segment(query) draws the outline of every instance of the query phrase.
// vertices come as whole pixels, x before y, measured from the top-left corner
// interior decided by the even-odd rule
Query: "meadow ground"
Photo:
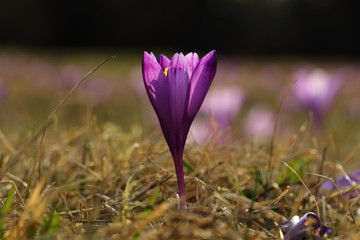
[[[244,96],[231,118],[228,126],[220,132],[214,114],[199,113],[198,119],[206,120],[211,130],[204,138],[197,138],[198,130],[194,129],[186,146],[184,159],[187,202],[187,211],[178,210],[177,185],[172,159],[144,90],[141,74],[141,55],[123,54],[108,62],[87,78],[55,113],[51,115],[58,105],[83,76],[111,54],[99,53],[19,52],[2,50],[0,57],[0,239],[281,239],[280,224],[297,215],[313,212],[320,216],[321,223],[333,229],[329,239],[359,239],[360,219],[360,197],[342,193],[359,189],[358,185],[322,193],[321,183],[360,168],[360,127],[358,123],[360,118],[360,74],[357,62],[345,60],[263,59],[229,59],[218,56],[218,71],[211,90],[223,87],[240,88]],[[341,89],[327,107],[320,121],[295,99],[293,82],[296,78],[294,73],[304,66],[331,75],[341,76]],[[252,130],[246,122],[253,108],[269,110],[276,121],[276,132],[272,123],[269,129],[263,128]]]

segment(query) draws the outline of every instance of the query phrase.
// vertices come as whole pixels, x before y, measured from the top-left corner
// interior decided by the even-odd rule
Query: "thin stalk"
[[[182,153],[175,156],[173,156],[173,158],[175,166],[177,181],[179,198],[180,200],[180,209],[186,209],[186,197],[185,186],[184,173],[182,160],[183,156],[183,154]]]

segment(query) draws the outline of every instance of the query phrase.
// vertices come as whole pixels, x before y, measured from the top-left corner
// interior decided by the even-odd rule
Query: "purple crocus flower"
[[[200,60],[196,53],[190,53],[184,56],[182,53],[175,53],[170,61],[165,55],[160,55],[157,60],[153,53],[144,52],[142,66],[143,78],[146,90],[151,103],[156,113],[163,133],[172,155],[174,161],[177,178],[180,200],[180,208],[186,208],[185,187],[183,167],[182,161],[184,148],[187,136],[192,122],[199,110],[216,72],[216,63],[217,65],[216,51],[211,51]]]
[[[209,92],[207,97],[202,106],[201,111],[208,115],[213,117],[218,126],[222,131],[226,130],[230,127],[231,123],[238,114],[245,100],[245,95],[242,89],[236,86],[220,86],[214,89]]]
[[[318,239],[318,237],[325,237],[332,232],[331,228],[321,225],[319,217],[315,213],[309,212],[300,218],[300,217],[296,215],[292,217],[290,221],[285,223],[281,224],[281,229],[284,236],[284,240],[299,240],[314,239]]]
[[[204,144],[208,142],[216,136],[216,141],[219,146],[223,145],[231,136],[229,130],[232,123],[238,114],[245,101],[245,95],[242,89],[235,85],[224,85],[220,86],[213,86],[211,90],[208,92],[207,96],[202,105],[199,112],[200,116],[193,122],[191,126],[187,143],[191,143],[195,142],[199,144]]]
[[[336,191],[339,191],[336,189],[338,189],[342,190],[343,189],[351,186],[355,186],[360,184],[360,169],[358,169],[354,171],[348,174],[340,176],[335,179],[335,182],[337,186],[337,188],[335,186],[333,182],[334,181],[328,180],[324,181],[320,186],[319,191],[320,195]],[[346,192],[346,195],[350,197],[351,198],[360,196],[360,190],[350,190]]]
[[[191,127],[189,131],[189,133],[186,144],[192,144],[196,143],[202,145],[200,144],[204,144],[208,143],[211,139],[214,131],[211,122],[207,119],[203,117],[197,117],[193,122]]]
[[[274,131],[275,121],[275,114],[270,110],[264,107],[260,106],[255,106],[257,107],[252,108],[246,116],[245,118],[243,128],[244,126],[244,132],[248,139],[254,140],[254,141],[258,142],[262,142],[267,140],[270,138]]]
[[[331,106],[343,83],[343,78],[340,74],[325,72],[327,71],[318,68],[310,69],[305,68],[301,69],[295,73],[295,78],[298,82],[296,84],[294,88],[295,95],[299,102],[310,111],[314,114],[314,120],[317,125],[322,125],[324,116]]]

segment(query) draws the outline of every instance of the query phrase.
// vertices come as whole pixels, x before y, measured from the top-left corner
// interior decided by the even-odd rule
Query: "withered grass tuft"
[[[216,135],[207,145],[192,144],[188,146],[184,157],[188,207],[186,211],[178,209],[177,184],[172,160],[160,130],[146,131],[140,125],[134,124],[126,130],[119,124],[112,122],[100,122],[91,111],[80,114],[75,125],[62,121],[61,109],[48,127],[40,146],[42,130],[27,133],[13,142],[1,136],[0,153],[0,164],[2,175],[0,181],[0,239],[184,239],[281,239],[279,225],[294,215],[302,215],[309,211],[317,213],[323,223],[333,229],[331,239],[359,239],[360,220],[359,215],[360,204],[359,197],[350,199],[337,192],[320,196],[318,186],[341,167],[337,162],[345,161],[356,161],[357,148],[341,159],[320,146],[311,134],[309,124],[305,123],[289,138],[276,140],[270,152],[270,144],[257,144],[236,138],[220,146]],[[271,162],[271,175],[268,171],[269,158]]]
[[[275,146],[273,159],[274,169],[273,177],[278,176],[282,172],[289,174],[280,185],[278,179],[271,179],[266,186],[266,166],[269,156],[266,148],[248,143],[234,141],[220,148],[214,142],[203,146],[193,145],[186,151],[186,160],[193,170],[186,173],[186,181],[188,192],[188,210],[180,211],[177,206],[176,183],[171,158],[159,131],[145,135],[137,125],[129,133],[124,133],[121,128],[113,123],[99,125],[92,116],[85,126],[60,133],[50,127],[44,140],[39,163],[31,187],[27,184],[36,152],[37,145],[24,152],[15,166],[3,177],[1,189],[2,204],[0,217],[2,236],[6,239],[124,239],[279,239],[279,224],[294,215],[312,211],[320,214],[322,221],[334,229],[334,239],[355,239],[359,222],[350,213],[359,208],[359,200],[340,198],[339,194],[331,196],[317,197],[316,193],[320,182],[326,179],[316,174],[321,163],[328,168],[332,167],[330,161],[321,162],[321,149],[303,147],[305,140],[299,141],[302,130],[285,144]],[[310,160],[311,164],[302,175],[300,180],[295,178],[282,162],[302,156]],[[3,154],[2,167],[6,165],[10,155]],[[10,180],[14,182],[22,196],[16,195]],[[290,174],[294,179],[288,181]],[[26,202],[24,207],[21,198]]]

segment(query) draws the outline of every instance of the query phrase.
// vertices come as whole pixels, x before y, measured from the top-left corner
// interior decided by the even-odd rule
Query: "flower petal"
[[[170,140],[172,125],[170,104],[168,79],[165,77],[164,72],[162,68],[153,55],[144,52],[142,67],[143,72],[143,76],[145,87],[151,103],[156,113],[166,140],[171,147],[172,141]]]
[[[188,111],[188,117],[191,122],[197,114],[214,77],[216,72],[217,59],[215,49],[203,57],[198,64],[193,73],[191,77],[190,83],[190,87]]]
[[[155,94],[155,90],[153,84],[154,81],[158,81],[159,75],[163,70],[152,53],[150,53],[144,52],[143,60],[142,65],[142,72],[145,86],[150,98],[150,102],[151,100],[152,104],[156,96]]]
[[[286,222],[281,224],[281,229],[284,235],[284,240],[294,240],[313,239],[317,239],[331,233],[331,228],[321,225],[319,217],[315,213],[309,212],[299,219],[298,215],[291,218],[290,222]]]
[[[168,73],[169,91],[170,98],[171,114],[174,134],[174,138],[178,140],[177,145],[181,146],[181,145],[185,144],[185,139],[187,135],[183,128],[185,112],[186,112],[188,104],[189,84],[190,83],[189,68],[184,55],[180,53],[181,54],[175,54],[171,60]]]
[[[199,62],[199,57],[197,53],[187,53],[189,54],[185,55],[185,59],[189,67],[189,76],[192,76],[192,74]]]
[[[347,174],[343,175],[340,176],[335,179],[336,186],[335,186],[333,181],[331,180],[327,180],[323,182],[320,186],[319,190],[319,194],[320,196],[326,194],[340,190],[345,190],[342,195],[345,197],[346,196],[352,198],[360,196],[360,192],[359,190],[355,188],[355,186],[358,185],[360,184],[360,169],[357,169]],[[351,186],[354,186],[352,189]]]
[[[170,63],[170,61],[165,55],[161,54],[161,56],[160,54],[157,60],[160,65],[161,66],[163,70],[168,67],[169,67]]]

